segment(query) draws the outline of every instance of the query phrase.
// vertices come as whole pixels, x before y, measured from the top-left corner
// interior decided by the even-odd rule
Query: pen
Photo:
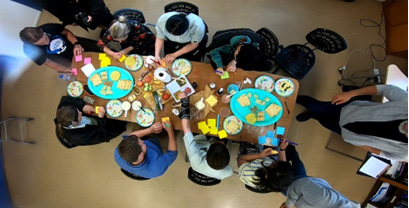
[[[223,73],[221,71],[215,70],[216,73]]]
[[[287,109],[287,113],[290,114],[289,108],[287,102],[285,100],[285,105]]]
[[[299,143],[292,142],[287,140],[288,143],[292,145],[297,146],[298,144]],[[282,140],[282,139],[281,138],[281,140]]]
[[[220,115],[218,113],[217,118],[217,129],[219,129],[219,125]]]

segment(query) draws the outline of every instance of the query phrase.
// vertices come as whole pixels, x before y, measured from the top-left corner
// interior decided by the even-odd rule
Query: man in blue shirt
[[[157,122],[149,128],[133,132],[127,138],[123,139],[116,149],[115,152],[115,159],[118,165],[123,169],[131,173],[147,178],[154,178],[163,175],[171,164],[175,161],[178,153],[177,150],[177,144],[172,125],[168,122],[163,123]],[[168,132],[169,138],[168,149],[166,153],[163,153],[158,140],[155,138],[147,138],[143,140],[141,139],[146,135],[154,133],[156,134],[160,133],[164,129]]]

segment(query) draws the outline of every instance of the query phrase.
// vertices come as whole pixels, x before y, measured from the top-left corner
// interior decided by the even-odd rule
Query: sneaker
[[[301,113],[296,116],[296,120],[300,122],[303,122],[309,120],[311,117],[312,119],[313,113],[311,112],[304,112],[302,113]]]

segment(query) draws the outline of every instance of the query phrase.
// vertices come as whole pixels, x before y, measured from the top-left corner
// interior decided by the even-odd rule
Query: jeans
[[[300,95],[301,96],[297,96],[297,98],[296,103],[300,104],[306,108],[310,111],[311,111],[311,117],[317,120],[321,125],[330,130],[341,135],[341,129],[339,125],[341,111],[344,106],[348,105],[351,101],[338,105],[334,105],[329,101],[325,102],[323,101],[319,101],[313,98],[308,96]]]

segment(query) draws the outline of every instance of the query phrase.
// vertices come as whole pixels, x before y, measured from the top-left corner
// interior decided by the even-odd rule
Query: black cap
[[[166,30],[173,35],[179,36],[186,32],[189,26],[189,22],[187,18],[186,19],[186,14],[178,14],[170,17],[166,22]]]

